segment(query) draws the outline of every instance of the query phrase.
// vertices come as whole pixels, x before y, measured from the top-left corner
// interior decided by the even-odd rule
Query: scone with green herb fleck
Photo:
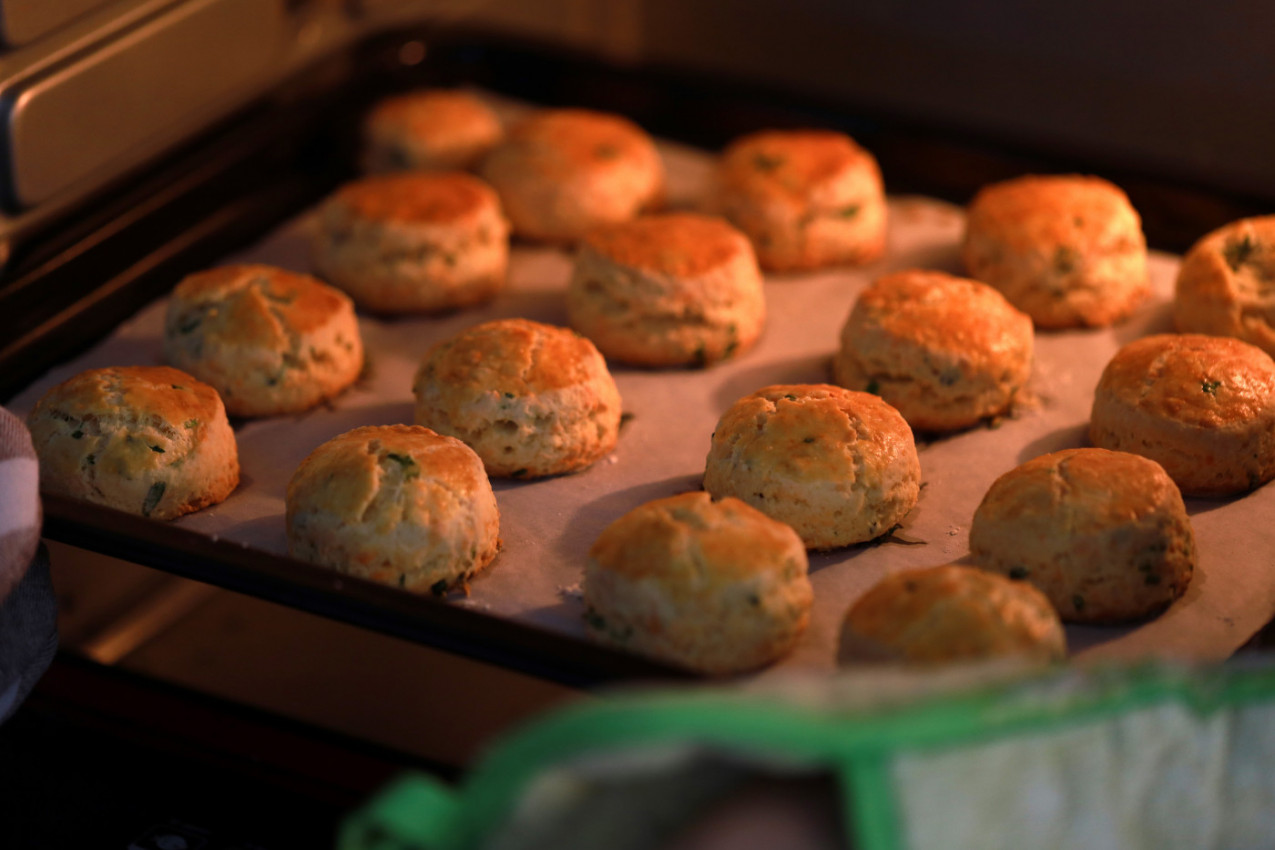
[[[1143,455],[1159,463],[1186,496],[1228,496],[1251,490],[1275,478],[1275,361],[1258,347],[1237,339],[1193,334],[1163,334],[1142,338],[1123,346],[1106,366],[1095,391],[1088,438],[1095,446]]]
[[[523,319],[505,319],[480,324],[436,344],[425,355],[414,379],[415,423],[462,440],[475,450],[491,476],[528,479],[583,470],[611,452],[617,444],[621,414],[621,398],[603,357],[591,341],[568,329]]]
[[[898,410],[913,428],[929,431],[948,431],[970,426],[985,418],[1005,413],[1031,375],[1034,337],[1032,321],[989,285],[939,272],[911,269],[880,277],[861,292],[842,331],[840,348],[833,362],[836,383],[847,388],[876,393]]]
[[[340,393],[357,379],[363,364],[363,347],[353,304],[345,294],[307,275],[263,265],[236,265],[199,272],[182,279],[169,298],[165,322],[164,351],[169,363],[212,385],[220,393],[229,415],[249,417],[275,415],[304,411]]]
[[[1146,261],[1146,244],[1139,216],[1122,190],[1103,178],[1078,175],[1029,175],[985,186],[969,204],[962,253],[964,264],[971,276],[1000,290],[1014,306],[1031,316],[1037,327],[1050,329],[1107,326],[1127,318],[1146,298],[1150,290]]]
[[[1236,220],[1210,233],[1198,241],[1184,257],[1177,276],[1174,312],[1176,326],[1179,331],[1239,338],[1261,348],[1275,358],[1275,215]]]
[[[186,373],[170,367],[115,367],[85,371],[48,390],[30,413],[28,423],[39,460],[41,490],[46,493],[75,498],[156,519],[171,519],[225,500],[240,482],[237,442],[216,389]]]
[[[898,572],[884,578],[852,605],[843,620],[838,656],[839,664],[894,663],[923,666],[1001,658],[1015,658],[1030,662],[1062,661],[1066,654],[1066,642],[1062,622],[1048,598],[1029,583],[968,566],[948,565]]]
[[[708,674],[721,675],[751,670],[777,660],[793,648],[808,626],[813,599],[805,547],[793,529],[730,497],[715,501],[705,492],[692,492],[644,503],[612,522],[591,546],[583,580],[585,621],[590,633],[601,641]]]
[[[746,237],[722,219],[690,213],[643,216],[632,221],[593,230],[583,240],[566,293],[569,324],[594,342],[606,358],[649,367],[705,366],[744,352],[758,340],[766,317],[761,274],[752,248]]]
[[[1160,612],[1185,592],[1197,564],[1194,536],[1180,491],[1158,463],[1131,453],[1082,447],[1043,455],[1010,470],[993,483],[975,512],[970,530],[970,554],[979,566],[1034,585],[1047,596],[1066,623],[1114,623],[1142,619]]]
[[[828,130],[773,130],[751,134],[734,141],[724,151],[717,166],[708,206],[740,228],[753,243],[762,269],[779,272],[808,270],[835,265],[863,265],[878,259],[884,251],[887,216],[882,177],[875,158],[846,135]]]
[[[500,140],[503,130],[493,110],[474,94],[463,90],[425,89],[387,97],[375,104],[366,117],[363,126],[363,169],[375,173],[404,170],[447,170],[470,169]]]
[[[363,178],[342,187],[320,205],[316,217],[313,245],[313,264],[318,276],[349,294],[360,309],[385,314],[432,312],[475,305],[493,297],[505,284],[508,259],[508,228],[496,193],[479,179],[459,172],[402,172]]]
[[[549,109],[535,113],[511,126],[503,139],[481,163],[478,173],[496,189],[517,237],[539,241],[571,244],[595,227],[629,220],[656,207],[663,199],[665,176],[663,161],[647,132],[622,116],[582,109]]]
[[[920,488],[920,465],[911,429],[900,413],[876,395],[825,384],[767,386],[735,402],[721,417],[712,436],[703,487],[716,498],[734,496],[795,529],[809,549],[829,549],[866,541],[889,532],[917,504]]]
[[[347,574],[420,593],[446,594],[451,588],[467,590],[469,580],[489,566],[499,550],[499,514],[494,494],[478,457],[463,442],[415,425],[362,426],[323,443],[302,462],[289,482],[286,495],[286,527],[291,556]]]

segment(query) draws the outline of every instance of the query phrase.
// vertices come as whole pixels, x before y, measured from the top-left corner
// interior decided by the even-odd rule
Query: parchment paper
[[[587,548],[608,522],[647,500],[699,488],[711,432],[724,409],[742,395],[773,382],[826,382],[841,327],[860,288],[886,271],[916,266],[960,272],[957,256],[963,213],[950,205],[918,197],[893,197],[887,257],[871,267],[766,278],[767,326],[759,345],[735,360],[704,370],[643,370],[612,366],[628,414],[616,453],[580,474],[528,482],[493,482],[502,515],[503,550],[489,572],[473,583],[470,598],[453,597],[453,604],[468,605],[585,640],[578,588]],[[811,628],[795,652],[772,670],[834,668],[836,635],[844,612],[861,593],[889,572],[952,562],[967,555],[967,531],[973,512],[993,479],[1040,453],[1082,445],[1094,388],[1103,367],[1120,345],[1149,333],[1171,330],[1169,306],[1178,259],[1154,253],[1149,261],[1155,296],[1128,322],[1108,330],[1038,333],[1029,401],[996,427],[979,427],[919,445],[924,485],[919,503],[896,536],[913,543],[886,542],[812,555],[811,570],[816,599]],[[360,320],[370,364],[366,376],[331,405],[296,416],[241,422],[236,428],[243,473],[242,485],[224,503],[176,521],[186,528],[285,555],[284,496],[287,481],[301,460],[318,444],[358,425],[412,422],[412,373],[429,345],[480,321],[513,316],[566,325],[562,294],[571,269],[571,255],[558,249],[514,245],[508,289],[487,306],[440,317]],[[1275,486],[1232,500],[1188,501],[1200,553],[1200,564],[1186,595],[1161,617],[1131,628],[1069,627],[1068,638],[1078,660],[1158,655],[1215,660],[1228,656],[1275,615]],[[12,407],[23,416],[46,389],[88,367],[160,364],[163,301],[148,306],[92,351],[52,371],[17,397]],[[262,262],[308,272],[308,216],[303,215],[226,262]],[[671,206],[686,205],[699,195],[711,161],[707,153],[661,143],[669,175]]]

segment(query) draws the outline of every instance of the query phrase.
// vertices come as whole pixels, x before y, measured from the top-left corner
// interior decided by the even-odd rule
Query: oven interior
[[[1275,76],[1246,50],[1190,93],[1210,109],[1173,147],[1121,105],[1133,91],[1168,113],[1167,96],[1191,87],[1105,67],[1121,45],[1084,27],[1096,14],[993,22],[992,12],[959,14],[938,3],[910,3],[907,17],[876,3],[852,13],[831,2],[727,4],[549,2],[533,12],[514,4],[443,3],[422,13],[413,3],[281,2],[287,23],[311,45],[280,63],[264,41],[260,90],[244,102],[205,113],[208,125],[116,162],[109,177],[83,164],[79,187],[46,182],[52,166],[28,167],[18,129],[49,133],[31,122],[10,122],[0,302],[0,399],[8,399],[48,369],[100,338],[191,270],[207,266],[313,203],[353,174],[359,117],[378,96],[425,85],[471,85],[537,104],[584,106],[624,113],[654,134],[713,151],[744,131],[770,126],[829,126],[846,131],[878,156],[892,192],[918,193],[962,204],[984,183],[1030,171],[1099,171],[1129,191],[1153,247],[1178,253],[1211,227],[1272,208],[1275,166],[1249,149],[1274,133],[1244,88]],[[86,836],[92,819],[122,846],[145,846],[167,830],[220,846],[281,846],[327,841],[341,814],[405,765],[452,777],[495,735],[538,711],[583,697],[599,683],[677,677],[678,671],[401,601],[370,588],[346,603],[319,579],[229,551],[204,552],[200,543],[55,501],[46,508],[48,545],[61,614],[62,654],[24,713],[0,737],[0,749],[23,763],[45,763],[29,788],[0,787],[0,798],[33,806],[12,847],[39,835]],[[66,24],[49,24],[12,3],[1,5],[8,58],[25,61],[60,25],[100,32],[109,10],[85,1]],[[1016,41],[1029,27],[1099,45],[1083,59],[1044,52],[1059,40],[1042,34],[1037,45]],[[1038,120],[1012,114],[1020,98],[1042,86],[1059,94]],[[9,109],[46,78],[9,70]],[[1187,63],[1194,70],[1216,53],[1211,22],[1193,34],[1203,47]],[[1138,3],[1123,3],[1110,20],[1142,27]],[[1086,109],[1095,110],[1089,125],[1050,135]],[[158,14],[160,4],[137,3],[129,14]],[[345,22],[334,34],[322,31],[329,15]],[[978,36],[961,54],[958,35]]]

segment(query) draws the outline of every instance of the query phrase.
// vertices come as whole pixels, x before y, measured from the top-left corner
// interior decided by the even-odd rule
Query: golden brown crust
[[[424,359],[429,365],[427,376],[429,380],[451,387],[469,385],[502,394],[526,395],[542,393],[573,386],[593,380],[597,376],[596,349],[588,340],[570,330],[524,319],[514,318],[482,323],[435,345]]]
[[[979,282],[938,272],[912,269],[880,277],[861,292],[841,333],[841,347],[833,363],[837,382],[850,389],[874,391],[896,408],[915,429],[949,430],[967,427],[983,418],[1004,413],[1031,375],[1033,332],[1031,319],[1008,303],[996,290]]]
[[[1185,494],[1207,496],[1227,495],[1252,489],[1275,477],[1275,362],[1257,347],[1236,339],[1192,334],[1165,334],[1138,339],[1120,349],[1104,370],[1095,393],[1089,435],[1095,446],[1144,455],[1160,463]]]
[[[886,216],[883,184],[875,158],[844,134],[823,130],[771,131],[749,134],[729,144],[718,165],[711,205],[752,239],[762,268],[777,271],[804,270],[843,263],[862,264],[876,260],[884,250]]]
[[[318,207],[313,246],[313,261],[317,274],[349,294],[361,308],[382,313],[432,312],[480,303],[493,297],[504,285],[508,261],[508,228],[495,192],[473,176],[453,172],[408,172],[366,178],[344,186]]]
[[[496,188],[516,235],[544,241],[575,241],[596,226],[625,221],[657,205],[663,196],[664,167],[652,140],[641,128],[621,116],[581,109],[554,109],[536,113],[511,127],[503,141],[489,154],[480,167],[480,174]]]
[[[391,425],[360,427],[336,437],[315,449],[300,465],[288,484],[286,520],[290,554],[298,558],[349,574],[418,592],[441,593],[462,585],[490,564],[499,549],[499,516],[493,492],[478,457],[460,441],[417,426]]]
[[[877,661],[896,661],[910,664],[927,665],[1005,657],[1023,657],[1041,662],[1062,660],[1066,654],[1066,641],[1061,621],[1046,596],[1026,582],[1014,581],[986,571],[956,564],[896,573],[877,583],[848,610],[843,623],[839,659],[841,665]]]
[[[476,96],[468,92],[456,90],[429,89],[388,97],[378,102],[368,114],[364,123],[364,168],[370,171],[388,171],[404,169],[447,170],[470,168],[498,142],[502,134],[500,122],[492,110]]]
[[[85,371],[49,390],[31,412],[28,422],[40,462],[41,487],[43,491],[77,498],[157,519],[170,519],[224,500],[238,484],[239,470],[236,442],[217,391],[186,373],[170,367],[115,367]]]
[[[748,350],[760,336],[765,317],[763,282],[754,254],[746,237],[721,219],[686,213],[644,217],[593,231],[581,246],[567,290],[567,311],[571,326],[591,339],[608,358],[645,366],[705,366]]]
[[[596,638],[714,675],[752,670],[787,654],[803,633],[809,620],[812,599],[805,548],[793,529],[732,498],[712,501],[706,492],[694,492],[657,500],[639,506],[610,524],[591,547],[583,584],[587,624]]]
[[[629,222],[599,227],[585,236],[584,245],[617,264],[641,271],[680,277],[691,277],[703,275],[727,264],[747,248],[741,245],[741,234],[724,220],[716,217],[683,212],[639,217]]]
[[[464,440],[479,454],[491,475],[528,478],[574,471],[587,467],[613,450],[618,439],[621,404],[618,391],[601,355],[590,341],[567,329],[522,319],[507,319],[480,324],[435,345],[423,358],[414,382],[416,422]]]
[[[1136,620],[1158,613],[1184,593],[1193,573],[1197,554],[1192,530],[1179,490],[1158,463],[1137,455],[1098,448],[1064,450],[1036,458],[997,478],[974,514],[970,535],[971,553],[980,566],[1028,581],[1044,592],[1065,621],[1104,623]]]
[[[347,184],[336,191],[334,200],[346,207],[350,215],[372,221],[429,224],[453,224],[477,216],[496,203],[493,191],[475,177],[458,172],[406,173],[370,176]]]
[[[769,130],[750,134],[732,142],[723,154],[721,178],[728,186],[738,186],[752,192],[773,196],[803,207],[848,171],[863,169],[875,170],[877,166],[873,157],[846,135],[833,131],[813,129],[790,131]]]
[[[1177,276],[1174,314],[1177,330],[1238,338],[1262,348],[1267,354],[1275,356],[1275,219],[1275,215],[1244,219],[1230,223],[1202,237],[1184,257]]]
[[[611,163],[629,158],[640,158],[649,155],[650,137],[637,125],[620,115],[583,109],[568,108],[541,111],[515,124],[508,133],[508,143],[519,148],[526,168],[545,177],[566,179],[575,176],[580,167],[591,168],[601,163]]]
[[[363,346],[353,304],[347,296],[313,278],[265,265],[234,265],[190,274],[173,290],[166,313],[164,347],[169,362],[217,388],[231,415],[248,416],[274,415],[305,410],[341,392],[357,378],[363,364]]]
[[[1146,268],[1146,247],[1139,217],[1122,190],[1102,178],[1078,175],[1030,175],[985,186],[969,205],[962,257],[971,276],[997,288],[1019,309],[1031,316],[1037,327],[1054,328],[1109,325],[1128,317],[1150,292]]]
[[[733,496],[794,527],[809,549],[826,549],[862,542],[885,533],[911,510],[919,496],[920,466],[910,428],[900,414],[877,396],[825,384],[768,386],[739,400],[723,414],[714,433],[706,464],[704,488],[716,497]]]

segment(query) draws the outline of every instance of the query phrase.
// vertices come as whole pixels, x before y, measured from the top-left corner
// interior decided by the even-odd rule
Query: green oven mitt
[[[1094,848],[1268,848],[1275,839],[1275,662],[1245,659],[1206,669],[1147,664],[1121,669],[1066,669],[1026,674],[1001,666],[921,673],[886,671],[759,683],[742,689],[721,687],[610,696],[551,713],[497,744],[460,786],[452,789],[421,775],[404,776],[346,821],[338,850],[498,848],[502,850],[638,850],[661,847],[705,807],[750,776],[832,775],[840,792],[846,844],[862,850]]]

